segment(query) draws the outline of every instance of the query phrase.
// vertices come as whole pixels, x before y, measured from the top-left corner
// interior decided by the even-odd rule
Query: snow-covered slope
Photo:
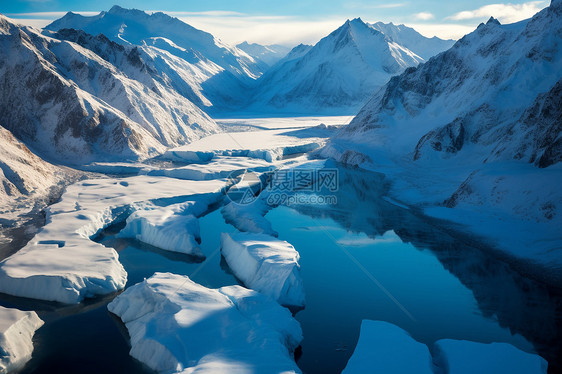
[[[475,231],[497,240],[497,246],[511,254],[562,270],[562,257],[558,250],[562,241],[558,228],[562,225],[562,194],[558,186],[562,178],[561,100],[562,58],[562,1],[553,1],[552,5],[528,20],[504,26],[493,18],[460,40],[450,49],[417,68],[411,68],[393,79],[373,96],[351,123],[323,150],[323,154],[385,172],[394,181],[394,193],[406,203],[456,207],[451,209],[432,210],[437,216],[469,224]]]
[[[58,183],[64,176],[64,172],[55,166],[44,161],[30,151],[24,144],[19,141],[7,130],[0,126],[0,213],[5,218],[4,214],[13,208],[13,205],[19,197],[41,197],[47,195],[52,186]]]
[[[261,61],[268,67],[272,66],[284,57],[290,52],[291,48],[285,46],[279,45],[262,45],[255,43],[249,43],[245,41],[245,42],[238,44],[237,47],[245,52],[252,57],[257,61]]]
[[[244,104],[247,98],[243,93],[247,91],[247,86],[260,76],[268,66],[250,56],[239,48],[227,45],[209,33],[197,29],[176,18],[160,12],[149,14],[139,10],[122,8],[114,5],[108,12],[102,12],[95,16],[82,16],[71,12],[47,26],[47,30],[79,29],[93,35],[103,34],[112,41],[125,46],[138,46],[144,60],[151,60],[152,67],[181,94],[205,110],[231,110]]]
[[[428,38],[423,36],[414,29],[406,26],[402,24],[398,25],[391,23],[386,24],[382,22],[378,22],[368,25],[381,32],[392,39],[393,41],[410,50],[427,61],[432,57],[452,47],[455,42],[454,40],[444,40],[437,37]]]
[[[80,29],[94,35],[103,34],[113,41],[123,44],[146,45],[155,45],[179,57],[184,58],[188,56],[192,59],[208,59],[243,80],[254,79],[262,74],[253,58],[238,48],[227,45],[208,33],[197,29],[176,18],[160,12],[150,14],[134,9],[125,9],[115,5],[109,11],[93,16],[84,16],[70,12],[45,28],[49,30],[58,30],[67,28]]]
[[[331,112],[340,111],[355,112],[376,89],[383,85],[394,75],[400,73],[409,67],[414,66],[423,61],[421,57],[396,42],[389,37],[371,27],[359,18],[347,22],[308,50],[306,46],[298,46],[286,57],[269,70],[257,82],[258,87],[250,110],[257,111],[272,110],[290,112]]]
[[[121,158],[141,158],[160,153],[167,147],[180,145],[219,130],[216,124],[196,106],[156,75],[143,61],[138,48],[116,44],[103,37],[92,38],[86,35],[73,35],[67,32],[65,38],[75,39],[79,44],[44,35],[32,28],[18,26],[0,14],[0,76],[4,77],[0,83],[0,123],[16,136],[35,148],[41,155],[71,163],[80,163],[94,160]]]

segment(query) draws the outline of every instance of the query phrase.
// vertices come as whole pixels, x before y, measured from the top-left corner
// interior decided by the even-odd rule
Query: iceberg
[[[407,332],[397,326],[387,322],[381,321],[363,320],[358,343],[342,374],[382,373],[405,374],[415,373],[420,374],[433,374],[432,356],[427,346],[414,340]]]
[[[22,311],[15,309],[0,307],[0,374],[16,371],[22,368],[27,361],[31,358],[33,347],[32,339],[35,331],[43,325],[43,322],[34,311]]]
[[[264,234],[240,233],[234,234],[222,233],[221,239],[222,254],[235,276],[243,282],[246,286],[277,300],[281,305],[303,307],[305,304],[304,288],[300,273],[299,254],[291,244]]]
[[[299,324],[287,309],[257,292],[238,286],[230,286],[211,290],[192,281],[188,277],[167,273],[157,273],[150,278],[129,288],[108,305],[109,311],[120,317],[128,329],[132,346],[130,354],[157,372],[166,373],[301,373],[293,358],[293,352],[302,339],[302,332]]]
[[[222,192],[200,196],[198,200],[175,204],[166,207],[150,206],[143,210],[134,211],[127,219],[125,228],[117,236],[125,238],[134,238],[144,243],[169,251],[183,253],[199,257],[205,257],[199,247],[200,237],[200,230],[198,218],[208,209],[209,205],[218,202],[223,196]]]
[[[81,302],[84,298],[110,294],[125,287],[127,274],[120,262],[116,251],[91,240],[99,231],[130,213],[151,205],[167,205],[193,200],[195,196],[221,192],[225,186],[225,180],[207,181],[186,181],[169,178],[142,176],[136,176],[130,178],[85,180],[69,186],[59,202],[49,207],[47,213],[47,223],[41,230],[24,248],[0,262],[0,292],[16,296],[73,304]]]
[[[435,360],[440,367],[447,368],[449,374],[492,373],[533,374],[546,374],[548,364],[543,358],[535,354],[526,353],[507,343],[493,343],[487,344],[463,340],[441,339],[434,344]]]

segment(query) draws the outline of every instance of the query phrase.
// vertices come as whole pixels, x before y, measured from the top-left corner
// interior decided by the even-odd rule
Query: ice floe
[[[535,354],[527,353],[507,343],[492,343],[488,344],[464,340],[442,339],[432,344],[431,349],[432,357],[429,347],[413,339],[407,332],[396,326],[387,322],[379,321],[363,320],[361,327],[360,337],[354,352],[342,374],[348,374],[374,372],[387,373],[434,373],[463,374],[482,373],[491,374],[502,373],[525,374],[546,374],[548,364],[543,358]]]
[[[151,204],[167,205],[196,199],[196,195],[220,192],[225,186],[225,180],[205,181],[187,181],[162,177],[137,176],[132,178],[87,180],[69,186],[61,201],[49,207],[47,217],[47,223],[35,237],[22,249],[0,263],[0,292],[17,296],[68,303],[77,303],[87,297],[108,294],[123,288],[126,282],[127,274],[119,261],[117,252],[112,248],[106,247],[91,240],[93,236],[122,216]]]
[[[229,266],[234,273],[246,286],[273,298],[283,305],[301,307],[305,305],[305,297],[303,284],[300,272],[299,254],[291,244],[264,234],[241,233],[233,234],[223,233],[221,237],[222,253]]]
[[[150,205],[134,212],[127,218],[125,228],[119,232],[118,236],[137,239],[142,242],[165,250],[193,255],[199,257],[205,257],[199,247],[200,237],[200,230],[198,218],[207,210],[210,204],[217,203],[224,195],[219,192],[198,196],[198,200],[181,203],[163,207]]]
[[[157,273],[150,278],[129,288],[108,305],[109,310],[120,317],[127,327],[131,340],[131,355],[160,373],[301,373],[293,358],[293,352],[303,338],[299,323],[294,319],[289,311],[260,293],[237,286],[230,286],[217,289],[210,289],[195,283],[187,277],[168,273]]]
[[[427,346],[414,340],[407,332],[392,324],[380,321],[363,320],[359,340],[352,356],[349,360],[342,374],[384,373],[403,374],[415,373],[420,374],[433,374],[432,356]]]
[[[436,342],[434,346],[436,362],[440,367],[445,368],[449,374],[496,373],[525,374],[546,374],[548,364],[543,358],[535,354],[526,353],[507,343],[493,343],[487,344],[463,340],[442,339]]]
[[[0,374],[17,371],[30,359],[33,351],[33,346],[32,339],[35,331],[43,325],[43,322],[34,311],[21,311],[17,309],[5,308],[0,305]]]

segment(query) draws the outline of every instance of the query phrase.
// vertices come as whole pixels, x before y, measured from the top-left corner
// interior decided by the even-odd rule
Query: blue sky
[[[61,16],[67,11],[82,12],[87,16],[110,8],[116,4],[126,8],[134,8],[150,11],[163,11],[179,18],[196,27],[212,33],[229,43],[237,43],[246,40],[265,44],[278,43],[289,45],[301,43],[314,43],[344,22],[348,18],[360,17],[369,22],[383,21],[387,22],[402,23],[415,28],[426,36],[437,36],[445,38],[458,38],[474,29],[478,24],[493,15],[503,23],[509,23],[528,18],[541,9],[547,6],[550,1],[517,1],[502,3],[483,0],[444,1],[428,0],[399,0],[377,1],[355,0],[348,1],[338,0],[294,0],[272,1],[246,0],[213,0],[199,1],[161,0],[157,1],[141,0],[98,0],[94,1],[50,0],[0,0],[0,12],[22,23],[40,27]]]

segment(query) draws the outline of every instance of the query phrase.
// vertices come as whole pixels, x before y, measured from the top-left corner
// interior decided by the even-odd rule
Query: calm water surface
[[[394,206],[383,199],[384,183],[382,176],[341,168],[337,205],[310,205],[275,208],[266,215],[281,238],[293,244],[301,256],[300,264],[306,293],[306,308],[294,314],[303,327],[304,339],[297,355],[297,363],[305,373],[336,373],[342,370],[353,351],[359,335],[360,324],[363,319],[384,320],[398,325],[410,332],[415,339],[428,344],[442,338],[466,339],[484,342],[508,342],[528,352],[538,352],[550,361],[550,372],[559,372],[561,352],[561,299],[558,291],[519,275],[501,262],[435,228],[408,210]],[[70,307],[1,295],[0,304],[36,310],[47,323],[36,332],[34,356],[23,372],[28,373],[126,373],[151,371],[129,356],[128,334],[121,322],[107,311],[106,305],[115,295]],[[129,277],[127,288],[158,271],[189,275],[196,282],[212,288],[238,283],[220,256],[220,232],[234,232],[234,227],[225,223],[219,209],[201,218],[201,247],[208,259],[198,263],[188,256],[166,252],[129,240],[117,239],[114,235],[120,228],[119,223],[107,229],[98,239],[102,244],[116,248]]]

